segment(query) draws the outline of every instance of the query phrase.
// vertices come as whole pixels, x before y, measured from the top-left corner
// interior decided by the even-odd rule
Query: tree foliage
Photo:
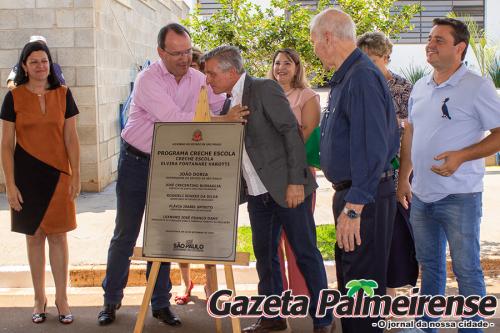
[[[233,45],[241,49],[247,71],[252,75],[259,77],[264,77],[271,67],[272,54],[278,49],[286,47],[292,48],[298,51],[305,66],[308,77],[313,78],[313,84],[322,84],[326,74],[314,53],[310,42],[309,25],[312,17],[330,5],[330,0],[319,0],[317,8],[304,8],[298,2],[290,0],[271,0],[269,8],[265,9],[249,0],[218,0],[222,8],[209,17],[201,16],[199,7],[196,7],[192,13],[183,23],[190,29],[194,44],[207,51],[221,45]],[[410,23],[410,19],[422,9],[420,5],[408,5],[395,9],[394,4],[395,0],[337,0],[338,5],[345,11],[351,15],[357,26],[359,35],[367,31],[381,31],[392,37],[413,28]]]

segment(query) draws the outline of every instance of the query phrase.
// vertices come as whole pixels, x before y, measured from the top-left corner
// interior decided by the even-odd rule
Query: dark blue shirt
[[[392,168],[391,161],[399,151],[399,133],[397,121],[392,99],[385,80],[382,74],[364,53],[356,48],[337,70],[330,80],[331,89],[327,111],[321,125],[320,165],[327,179],[334,184],[351,179],[352,185],[345,197],[346,202],[357,204],[366,204],[374,201],[382,173]]]

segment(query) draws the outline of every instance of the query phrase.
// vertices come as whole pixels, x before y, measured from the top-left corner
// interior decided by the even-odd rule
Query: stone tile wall
[[[125,101],[130,91],[130,82],[134,79],[139,67],[148,59],[153,61],[157,59],[156,46],[156,35],[161,26],[186,16],[189,8],[184,1],[170,0],[0,0],[0,101],[8,91],[5,81],[12,67],[17,61],[21,50],[31,35],[43,35],[47,39],[54,61],[61,65],[67,84],[71,89],[80,111],[78,119],[78,129],[81,145],[81,166],[82,186],[85,191],[99,191],[116,178],[117,163],[120,143],[119,104]],[[0,174],[0,190],[3,190],[3,174]]]
[[[180,17],[186,17],[189,8],[181,1],[161,0],[115,0],[113,1],[97,1],[95,9],[96,18],[97,80],[98,130],[99,143],[99,184],[106,184],[115,179],[120,142],[120,127],[118,115],[119,109],[119,104],[125,101],[130,92],[130,83],[135,77],[140,67],[148,60],[154,61],[158,58],[156,48],[156,40],[159,29],[166,24],[173,21],[178,21]]]

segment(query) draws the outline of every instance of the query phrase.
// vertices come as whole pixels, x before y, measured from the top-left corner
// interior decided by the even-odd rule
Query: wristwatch
[[[354,209],[350,209],[346,207],[344,207],[343,211],[344,215],[345,213],[349,219],[356,219],[360,217],[360,213],[356,212]]]

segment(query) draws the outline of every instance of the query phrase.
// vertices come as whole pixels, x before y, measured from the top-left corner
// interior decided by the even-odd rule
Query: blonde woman
[[[293,112],[299,124],[305,142],[308,140],[315,128],[319,125],[320,117],[320,110],[319,95],[310,88],[305,76],[305,72],[298,53],[294,49],[285,48],[276,51],[273,57],[272,68],[268,74],[268,78],[272,79],[278,82],[284,90]],[[291,289],[295,295],[308,295],[309,293],[304,278],[297,265],[293,252],[279,223],[275,224],[274,232],[281,233],[281,240],[278,249],[279,260],[275,257],[275,263],[276,267],[273,282],[279,285],[282,282],[284,290]],[[283,252],[285,252],[288,265],[288,274],[285,273],[285,269],[284,256]],[[314,212],[315,195],[313,192],[313,203],[312,207]],[[315,176],[315,169],[311,167],[311,171]]]

